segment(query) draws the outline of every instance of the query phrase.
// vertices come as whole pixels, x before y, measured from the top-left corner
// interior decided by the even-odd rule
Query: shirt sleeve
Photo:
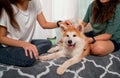
[[[107,26],[106,33],[113,34],[119,29],[120,25],[120,4],[118,4],[115,11],[115,16],[114,14],[112,19],[108,21]]]
[[[90,19],[92,10],[93,1],[89,6],[86,13],[84,18],[83,21],[88,23],[89,21],[90,23]]]
[[[3,8],[2,13],[0,19],[0,26],[8,27],[7,26],[7,15],[4,9]]]

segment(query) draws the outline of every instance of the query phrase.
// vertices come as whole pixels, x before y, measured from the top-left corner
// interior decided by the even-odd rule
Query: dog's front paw
[[[57,74],[59,75],[63,75],[66,70],[67,69],[61,66],[57,68]]]
[[[39,56],[39,60],[43,61],[48,60],[49,60],[47,56]]]
[[[48,53],[52,53],[58,51],[59,50],[59,46],[56,46],[48,50]]]
[[[56,51],[54,50],[56,49],[52,48],[48,50],[48,53],[52,53]]]

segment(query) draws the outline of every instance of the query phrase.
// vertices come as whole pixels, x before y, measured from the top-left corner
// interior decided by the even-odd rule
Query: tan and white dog
[[[46,55],[44,56],[40,56],[40,58],[38,59],[43,60],[47,60],[63,57],[67,57],[71,59],[69,59],[63,63],[60,67],[57,68],[57,74],[61,75],[64,74],[65,70],[72,65],[77,63],[79,62],[85,57],[89,54],[89,46],[85,48],[86,44],[87,46],[88,44],[85,38],[83,30],[84,30],[82,26],[76,26],[78,27],[74,26],[72,26],[66,27],[68,26],[61,25],[62,35],[62,42],[57,46],[52,48],[47,52],[50,52],[51,54]],[[59,51],[58,52],[54,52],[55,51]],[[51,52],[53,52],[55,53],[53,53]]]

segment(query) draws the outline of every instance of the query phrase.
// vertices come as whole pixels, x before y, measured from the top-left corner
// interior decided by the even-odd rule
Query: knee
[[[38,48],[39,54],[41,54],[45,53],[52,47],[52,43],[48,40],[46,40],[46,42],[45,40],[43,44],[37,45],[37,50]]]
[[[50,40],[47,40],[46,44],[50,49],[52,46],[52,44]]]
[[[37,59],[33,58],[31,59],[30,57],[26,57],[26,58],[19,63],[18,62],[19,66],[23,67],[27,67],[32,66],[35,64],[36,60]]]
[[[99,56],[104,56],[105,54],[105,48],[101,46],[96,46],[91,49],[91,54]]]

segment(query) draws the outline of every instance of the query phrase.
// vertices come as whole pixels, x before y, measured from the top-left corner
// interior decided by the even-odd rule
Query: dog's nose
[[[68,40],[68,43],[71,44],[72,42],[72,40]]]

